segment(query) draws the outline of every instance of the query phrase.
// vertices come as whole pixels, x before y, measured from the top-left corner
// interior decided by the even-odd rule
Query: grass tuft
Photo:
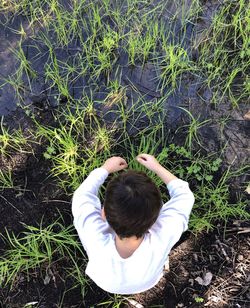
[[[19,273],[24,272],[28,278],[32,270],[35,270],[38,266],[45,265],[47,269],[52,267],[52,262],[57,262],[62,259],[68,258],[72,263],[78,276],[83,276],[75,261],[76,257],[76,252],[82,254],[81,246],[77,239],[77,237],[73,232],[73,227],[71,226],[66,227],[58,221],[56,221],[47,227],[42,227],[42,221],[39,227],[24,225],[26,230],[18,237],[15,235],[10,233],[6,230],[5,242],[10,246],[0,258],[0,285],[3,287],[9,283],[13,286]]]

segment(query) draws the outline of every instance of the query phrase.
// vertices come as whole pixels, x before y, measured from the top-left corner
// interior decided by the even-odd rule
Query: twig
[[[225,258],[227,262],[230,262],[230,259],[227,254],[223,246],[223,245],[226,246],[227,246],[227,245],[221,242],[217,236],[216,235],[216,239],[215,243],[216,243],[215,245],[217,249],[221,251]]]
[[[18,209],[10,202],[4,197],[1,195],[0,196],[2,199],[5,199],[3,200],[11,206],[17,211],[21,214],[24,214]]]
[[[248,233],[250,233],[250,228],[248,227],[234,227],[226,231],[229,232],[233,232],[238,231],[237,234]]]
[[[44,200],[40,201],[43,203],[56,202],[71,204],[71,202],[62,200],[58,200],[54,199],[56,200]]]
[[[133,299],[126,298],[126,299],[133,307],[140,308],[144,308],[144,306]]]
[[[250,233],[250,228],[242,228],[242,230],[238,232],[237,233],[237,234]]]

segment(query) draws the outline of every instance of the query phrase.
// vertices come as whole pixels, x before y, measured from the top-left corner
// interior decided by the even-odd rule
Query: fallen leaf
[[[245,191],[249,194],[250,194],[250,183],[249,183]]]
[[[208,286],[211,282],[213,275],[211,272],[206,272],[203,276],[203,278],[199,277],[195,278],[195,282],[196,280],[200,285],[204,286]]]
[[[207,298],[213,302],[217,303],[222,301],[222,298],[214,295],[210,296],[209,298]]]
[[[50,282],[51,278],[52,278],[54,282],[54,277],[53,273],[49,268],[48,271],[47,270],[46,275],[44,279],[44,285],[48,285]]]
[[[24,308],[31,308],[33,306],[38,304],[38,302],[36,301],[32,301],[34,302],[30,302],[26,304],[25,304]]]
[[[44,279],[44,285],[48,285],[51,279],[51,276],[50,276],[46,274],[45,278]]]
[[[243,117],[245,120],[250,120],[250,109]]]

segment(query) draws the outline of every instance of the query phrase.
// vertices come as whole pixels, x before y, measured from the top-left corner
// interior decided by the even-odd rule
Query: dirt
[[[233,221],[228,224],[227,229],[218,224],[217,229],[213,233],[202,235],[196,237],[187,231],[183,236],[181,240],[172,250],[170,257],[170,269],[153,289],[133,297],[139,307],[165,307],[169,308],[182,307],[237,307],[248,308],[250,301],[250,240],[249,233],[236,234],[245,230],[249,232],[250,224],[246,222]],[[24,229],[22,223],[31,224],[37,226],[43,217],[45,226],[59,218],[59,210],[64,219],[65,225],[73,223],[70,211],[70,199],[54,188],[52,181],[45,176],[49,167],[37,160],[29,164],[25,171],[20,172],[18,182],[21,186],[25,176],[28,180],[24,192],[17,197],[17,191],[13,190],[6,191],[1,196],[0,206],[1,210],[1,222],[0,229],[5,228],[9,231],[14,231],[16,235]],[[27,275],[19,274],[14,282],[14,286],[12,290],[6,287],[0,290],[0,304],[4,307],[19,308],[30,302],[37,302],[36,307],[42,308],[53,307],[97,307],[98,304],[109,300],[111,295],[103,291],[91,281],[86,290],[85,301],[83,301],[80,288],[71,289],[74,284],[66,275],[65,270],[70,265],[66,259],[55,263],[49,268],[51,277],[49,283],[45,285],[44,279],[47,271],[45,263],[43,267],[31,272],[27,281]],[[213,279],[204,287],[197,278],[203,279],[209,272]],[[135,307],[135,302],[131,303],[125,297],[122,307]],[[6,248],[4,242],[0,241],[1,252]],[[100,307],[110,307],[107,303]],[[196,303],[200,299],[201,303]]]
[[[170,257],[170,269],[155,288],[134,296],[134,300],[143,307],[165,307],[169,308],[200,307],[226,307],[245,308],[250,307],[250,250],[249,223],[234,220],[228,223],[227,228],[219,224],[214,232],[196,237],[189,233],[185,234],[182,241],[172,250]],[[34,154],[15,153],[6,161],[0,160],[1,170],[9,164],[15,175],[15,189],[7,189],[0,193],[0,231],[4,234],[6,230],[18,234],[24,230],[24,224],[34,225],[38,226],[42,219],[46,227],[62,215],[66,225],[72,224],[71,199],[56,185],[56,181],[48,177],[51,166],[43,157],[43,145],[33,146]],[[211,93],[208,89],[200,87],[196,80],[186,76],[183,80],[178,93],[170,95],[165,105],[169,127],[182,125],[189,120],[176,106],[187,107],[194,115],[202,121],[210,119],[209,123],[200,129],[199,133],[202,143],[206,145],[207,151],[216,152],[227,144],[223,158],[226,166],[231,165],[237,170],[241,164],[249,163],[250,146],[249,131],[250,121],[243,117],[249,110],[243,102],[238,109],[232,110],[228,102],[221,103],[218,108],[210,104]],[[72,289],[74,282],[68,278],[65,271],[70,265],[69,260],[61,260],[50,267],[50,280],[48,284],[43,283],[46,272],[46,263],[42,268],[36,269],[30,274],[30,280],[22,273],[16,277],[12,291],[7,287],[0,289],[0,305],[4,308],[24,307],[27,303],[38,302],[34,307],[44,308],[65,307],[96,307],[98,303],[110,300],[111,295],[103,291],[92,282],[87,286],[84,302],[79,287]],[[13,89],[3,81],[16,70],[16,62],[9,48],[16,48],[20,37],[8,28],[19,29],[21,23],[28,34],[28,23],[22,16],[11,18],[7,28],[5,17],[0,13],[0,104],[0,115],[5,115],[5,121],[11,130],[21,126],[24,130],[32,129],[32,122],[24,112],[15,105],[15,97]],[[155,70],[149,62],[143,68],[123,69],[121,83],[127,87],[128,104],[138,96],[138,91],[148,101],[161,97],[155,82]],[[24,105],[33,105],[33,112],[46,123],[51,123],[53,109],[58,105],[53,90],[49,91],[40,79],[32,84],[32,92],[24,94]],[[207,27],[217,6],[216,1],[211,2],[203,1],[206,8],[200,22],[200,29]],[[72,89],[73,95],[76,99],[87,81],[79,79]],[[247,181],[247,174],[235,180],[234,194],[237,194],[243,182]],[[0,236],[0,252],[3,253],[8,246]],[[135,307],[128,300],[124,299],[123,307]],[[36,56],[31,48],[27,50],[30,60]],[[105,89],[95,96],[100,99],[105,98]],[[61,49],[57,52],[62,58],[66,56]],[[136,92],[130,85],[131,79],[136,88]],[[202,38],[197,35],[197,46]],[[190,29],[189,38],[193,34],[191,25]],[[108,303],[97,307],[108,307]],[[210,275],[211,281],[205,281]],[[39,70],[39,63],[34,64]],[[70,52],[78,52],[77,48]],[[201,285],[203,281],[209,285]],[[239,234],[244,230],[249,232]],[[188,38],[185,43],[189,43]]]
[[[250,245],[249,233],[236,235],[241,229],[249,231],[250,224],[234,221],[227,224],[227,230],[219,224],[216,231],[212,233],[195,237],[187,232],[178,246],[172,250],[170,257],[170,271],[165,273],[164,277],[156,287],[144,293],[134,296],[135,301],[145,307],[165,307],[169,308],[180,307],[249,307],[250,301],[249,285],[250,281],[250,261],[249,257]],[[59,210],[66,225],[72,224],[72,220],[70,200],[48,175],[51,165],[42,157],[42,147],[38,146],[34,154],[29,154],[19,157],[19,163],[15,165],[15,189],[7,189],[0,194],[0,229],[3,233],[5,228],[10,232],[17,234],[24,230],[23,224],[38,226],[42,219],[45,226],[59,218]],[[53,307],[96,307],[100,303],[109,301],[112,295],[103,291],[92,282],[86,289],[86,294],[83,301],[80,287],[73,288],[74,282],[67,276],[65,271],[70,265],[66,259],[53,264],[50,268],[52,278],[48,285],[43,284],[46,273],[46,264],[42,267],[31,272],[28,281],[26,275],[21,273],[15,280],[13,290],[6,287],[0,290],[0,304],[4,307],[22,307],[29,302],[37,302],[36,307],[42,308]],[[15,119],[19,124],[28,125],[29,122],[24,112],[20,111],[15,114]],[[206,286],[201,285],[196,281],[199,276],[202,280],[207,273],[212,273],[212,281]],[[39,115],[46,121],[51,117],[50,109],[43,112],[39,111]],[[3,253],[7,246],[1,237],[0,242],[0,249]],[[123,307],[134,307],[128,300],[123,299]],[[6,122],[11,121],[12,117],[6,117]],[[110,307],[107,303],[100,307]]]
[[[135,295],[133,305],[124,297],[122,307],[135,307],[135,303],[142,305],[137,307],[165,307],[169,308],[182,307],[237,307],[248,308],[250,303],[250,240],[249,233],[236,234],[245,230],[249,232],[250,224],[246,222],[236,221],[230,221],[226,228],[219,224],[214,232],[196,237],[190,233],[185,233],[180,241],[173,249],[170,255],[170,271],[166,272],[159,284],[149,291]],[[70,209],[70,200],[48,175],[51,165],[42,157],[42,147],[37,147],[34,154],[28,154],[20,160],[22,162],[15,168],[15,189],[5,190],[0,196],[0,231],[6,229],[17,234],[24,230],[23,223],[38,226],[43,217],[44,227],[59,218],[59,210],[63,217],[65,225],[72,224],[72,217]],[[40,268],[32,271],[27,281],[27,276],[21,273],[17,277],[14,282],[14,286],[12,290],[7,287],[0,290],[0,305],[4,307],[17,308],[22,307],[31,302],[37,302],[36,307],[42,308],[63,307],[67,308],[80,307],[96,307],[100,303],[109,301],[112,295],[103,291],[92,282],[86,289],[86,293],[83,301],[80,287],[73,288],[74,282],[67,276],[65,270],[71,265],[66,259],[53,264],[49,269],[51,278],[48,284],[43,283],[47,272],[46,264]],[[16,115],[16,121],[25,125],[29,122],[25,113],[18,111]],[[197,282],[202,281],[208,272],[213,278],[206,287]],[[51,117],[50,110],[39,112],[39,116],[46,121]],[[1,237],[0,244],[0,249],[3,253],[7,246]],[[109,304],[104,304],[99,307],[109,307]],[[6,121],[11,120],[11,117],[6,117]]]
[[[161,282],[151,291],[136,296],[136,301],[147,307],[155,305],[162,307],[249,307],[250,285],[250,260],[249,253],[250,243],[248,235],[238,235],[229,231],[225,234],[222,225],[220,230],[218,225],[218,230],[205,236],[205,238],[201,236],[196,238],[192,235],[172,251],[170,255],[170,271],[165,273],[165,275]],[[204,277],[210,277],[212,281],[204,279]],[[199,299],[202,303],[197,303]],[[207,283],[209,285],[201,285]]]

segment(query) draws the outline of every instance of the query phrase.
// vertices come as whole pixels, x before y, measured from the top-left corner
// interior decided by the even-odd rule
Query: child
[[[127,162],[122,157],[112,157],[107,160],[102,167],[94,170],[74,193],[72,207],[75,227],[89,259],[85,273],[100,287],[108,292],[122,294],[133,294],[145,291],[154,286],[162,277],[164,265],[168,258],[168,254],[173,246],[179,239],[183,231],[187,229],[189,216],[194,202],[194,197],[189,188],[188,183],[177,178],[158,163],[154,156],[146,154],[140,154],[136,160],[150,170],[156,173],[167,186],[171,199],[166,203],[162,205],[161,197],[158,188],[145,173],[132,171],[124,172],[111,180],[108,185],[103,208],[97,195],[99,189],[109,174],[127,168]]]

